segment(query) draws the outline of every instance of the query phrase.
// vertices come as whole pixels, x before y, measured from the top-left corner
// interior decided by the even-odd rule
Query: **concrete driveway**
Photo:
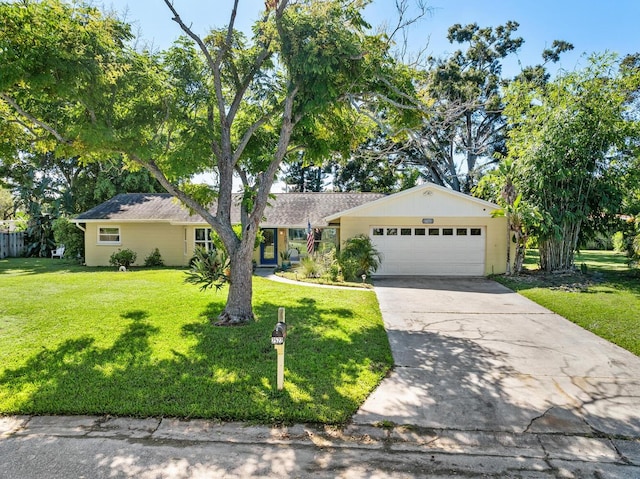
[[[426,427],[470,431],[553,433],[572,435],[600,434],[630,438],[640,438],[640,358],[590,333],[495,282],[481,278],[446,278],[412,277],[378,279],[375,287],[393,353],[395,368],[363,405],[353,419],[356,424],[369,424],[382,421]]]

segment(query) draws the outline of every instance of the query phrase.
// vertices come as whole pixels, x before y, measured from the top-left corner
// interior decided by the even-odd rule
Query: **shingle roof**
[[[264,212],[265,219],[260,224],[266,227],[306,227],[309,221],[313,227],[327,226],[326,217],[357,207],[385,196],[379,193],[343,193],[324,192],[320,193],[277,193]],[[90,220],[131,221],[163,221],[185,223],[203,224],[206,222],[198,215],[192,215],[169,193],[159,194],[131,193],[121,194],[79,215],[75,220],[79,222]],[[239,208],[235,207],[232,212],[232,222],[240,222]]]

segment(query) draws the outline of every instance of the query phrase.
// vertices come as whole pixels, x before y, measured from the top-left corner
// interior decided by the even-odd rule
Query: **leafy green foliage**
[[[320,277],[322,269],[318,261],[312,256],[307,256],[300,259],[299,265],[296,267],[296,271],[303,275],[304,277],[309,278]]]
[[[341,268],[346,281],[357,281],[363,274],[368,276],[379,268],[382,260],[381,253],[376,250],[372,243],[370,238],[366,235],[360,234],[346,240],[342,247],[338,256],[338,262]]]
[[[541,251],[541,265],[546,271],[565,270],[572,267],[574,253],[582,235],[602,229],[602,219],[617,214],[623,197],[623,178],[630,164],[628,143],[639,137],[639,125],[629,114],[630,106],[628,102],[630,95],[640,84],[640,73],[624,75],[617,69],[617,60],[609,54],[590,58],[588,67],[581,71],[566,74],[542,86],[519,82],[513,84],[508,91],[506,112],[512,127],[509,134],[509,157],[513,158],[518,171],[517,184],[525,200],[540,211],[544,218],[535,232]]]
[[[0,186],[0,221],[12,219],[16,209],[15,205],[15,201],[13,196],[9,190]]]
[[[134,264],[137,258],[137,253],[129,249],[118,249],[118,251],[113,253],[110,257],[109,262],[112,266],[129,268],[133,264]]]
[[[161,254],[158,248],[154,248],[154,250],[145,258],[144,263],[144,267],[159,267],[164,266],[164,262],[162,258]]]
[[[186,273],[185,282],[199,286],[201,291],[205,291],[213,287],[218,291],[227,283],[230,281],[230,261],[228,255],[222,250],[215,249],[207,250],[201,247],[197,247],[194,252],[194,256],[190,262],[190,268]]]
[[[84,258],[84,232],[66,218],[61,217],[53,220],[53,225],[54,237],[56,245],[65,245],[65,257],[70,258]]]
[[[59,0],[0,3],[0,117],[4,125],[12,125],[8,148],[33,142],[36,152],[54,152],[56,158],[80,158],[84,164],[122,156],[126,163],[146,168],[162,186],[207,221],[218,234],[233,266],[227,306],[220,319],[235,324],[251,321],[251,252],[278,168],[288,154],[295,150],[345,152],[364,129],[351,120],[360,116],[351,106],[355,96],[383,87],[376,77],[393,64],[388,55],[388,42],[380,35],[369,35],[361,14],[367,0],[333,0],[318,2],[279,2],[266,10],[254,26],[251,39],[234,30],[233,21],[202,36],[192,30],[171,1],[165,1],[168,12],[186,34],[169,51],[156,53],[134,49],[129,25],[82,3],[68,4]],[[231,222],[234,174],[242,180],[244,196],[240,206],[241,237],[234,233]],[[204,172],[216,174],[216,191],[192,186],[191,177]],[[208,208],[215,197],[216,212]],[[332,128],[340,121],[342,128]]]
[[[48,257],[51,251],[55,246],[53,227],[53,218],[47,214],[39,214],[30,217],[26,231],[27,240],[26,245],[26,256],[31,257]]]

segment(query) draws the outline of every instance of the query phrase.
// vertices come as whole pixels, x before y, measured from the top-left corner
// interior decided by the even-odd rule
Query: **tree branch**
[[[201,216],[208,223],[215,227],[220,227],[220,223],[217,217],[211,213],[208,209],[190,196],[185,193],[167,179],[167,178],[155,162],[152,160],[147,161],[143,160],[137,155],[133,154],[134,155],[129,155],[134,161],[147,169],[158,181],[165,189],[179,200],[186,206]]]
[[[5,93],[0,93],[0,97],[15,110],[18,114],[22,116],[34,124],[45,130],[55,137],[58,141],[64,144],[70,144],[73,142],[65,138],[55,129],[48,124],[44,122],[37,119],[24,110],[9,96]],[[32,129],[28,128],[29,131],[36,136]]]

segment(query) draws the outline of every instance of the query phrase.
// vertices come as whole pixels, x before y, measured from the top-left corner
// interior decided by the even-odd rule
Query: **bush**
[[[377,270],[382,262],[381,253],[376,250],[373,245],[370,238],[366,235],[360,234],[345,241],[344,245],[338,256],[338,262],[342,270],[345,280],[350,281],[355,281],[359,280],[362,274],[369,275]]]
[[[55,247],[53,228],[53,219],[49,214],[31,216],[26,231],[26,257],[48,257],[50,253]]]
[[[614,234],[612,238],[613,248],[615,252],[622,253],[626,253],[627,249],[626,241],[624,235],[622,231],[619,231]]]
[[[316,278],[321,276],[322,269],[316,258],[312,256],[301,258],[299,265],[298,265],[295,270],[305,277],[310,278]]]
[[[137,254],[133,251],[129,249],[120,250],[119,248],[118,252],[114,252],[111,256],[109,262],[112,265],[119,267],[123,266],[128,269],[136,260]]]
[[[164,262],[162,258],[158,248],[156,248],[144,259],[144,267],[155,267],[164,266]]]
[[[65,247],[65,252],[64,256],[68,258],[84,258],[84,232],[78,228],[75,224],[70,222],[67,218],[60,217],[53,221],[53,229],[55,242],[57,246],[64,245]]]

